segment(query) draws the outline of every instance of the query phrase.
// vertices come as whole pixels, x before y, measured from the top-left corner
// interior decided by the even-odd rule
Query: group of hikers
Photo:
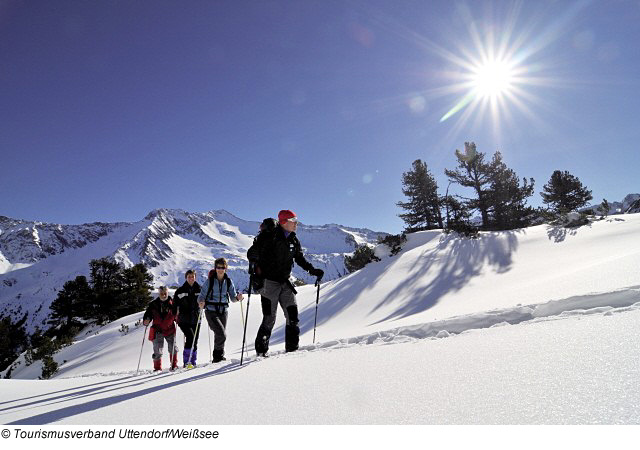
[[[143,323],[146,327],[150,324],[149,338],[153,343],[153,361],[154,371],[160,371],[164,344],[166,340],[170,359],[171,370],[178,368],[178,349],[175,340],[177,330],[176,322],[184,334],[183,367],[195,367],[197,359],[197,345],[203,309],[208,326],[214,334],[214,348],[211,356],[214,363],[225,360],[224,351],[229,302],[240,302],[245,298],[241,292],[237,292],[233,280],[226,274],[228,264],[226,258],[218,258],[203,285],[199,285],[196,280],[195,270],[186,271],[184,284],[176,290],[172,299],[166,286],[158,287],[158,297],[151,302],[144,313]],[[277,305],[280,304],[286,318],[285,335],[285,350],[289,353],[298,349],[300,330],[295,288],[289,279],[294,262],[320,281],[324,274],[323,270],[315,268],[305,259],[300,242],[296,235],[298,220],[296,214],[289,210],[281,210],[277,220],[270,218],[264,220],[260,226],[260,231],[247,253],[249,263],[250,287],[260,294],[263,318],[255,339],[255,351],[258,356],[268,357],[270,336],[276,320]]]

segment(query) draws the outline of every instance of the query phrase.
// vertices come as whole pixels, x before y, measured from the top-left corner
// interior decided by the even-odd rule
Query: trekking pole
[[[213,360],[211,348],[211,331],[209,326],[207,326],[208,332],[208,341],[209,359],[211,363]]]
[[[244,309],[242,301],[240,303],[241,310],[241,314],[242,326],[244,330],[245,319],[244,314]]]
[[[320,286],[320,280],[318,277],[315,284],[317,287],[317,294],[315,311],[314,328],[313,340],[313,344],[315,344],[316,330],[317,319],[318,307],[319,300]]]
[[[249,282],[248,296],[247,305],[246,317],[244,322],[244,326],[243,339],[241,356],[240,365],[241,366],[243,362],[244,350],[245,349],[246,335],[248,321],[248,317],[250,302],[251,291],[252,285],[252,275],[250,275]]]
[[[140,354],[137,368],[136,372],[136,376],[138,375],[141,358],[144,344],[145,339],[146,335],[146,330],[147,332],[148,325],[146,325],[143,333],[143,337],[142,341],[141,350]]]
[[[201,308],[200,312],[195,330],[194,335],[194,336],[188,360],[188,364],[191,364],[191,359],[193,352],[193,350],[196,345],[196,341],[198,334],[199,327],[201,322],[202,314],[202,310]]]

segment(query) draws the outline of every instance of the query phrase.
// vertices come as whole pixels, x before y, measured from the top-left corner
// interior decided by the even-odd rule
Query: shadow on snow
[[[429,240],[440,239],[435,247],[426,248],[408,269],[405,277],[396,281],[398,286],[382,298],[377,304],[373,305],[370,314],[392,302],[398,297],[409,292],[411,300],[395,308],[393,312],[372,324],[401,319],[430,309],[442,298],[448,294],[459,290],[488,268],[498,273],[505,273],[511,269],[513,261],[513,253],[518,249],[518,235],[527,232],[523,229],[507,231],[482,233],[477,239],[464,238],[457,235],[437,233]],[[317,321],[318,326],[324,324],[353,304],[354,299],[373,286],[395,265],[399,263],[402,255],[387,258],[380,262],[369,264],[355,275],[346,277],[335,282],[324,291],[321,290]],[[311,331],[314,325],[315,303],[300,313],[300,324],[301,334]],[[273,344],[284,343],[284,324],[274,330],[271,340]],[[437,270],[431,277],[431,281],[425,285],[423,280],[427,273]],[[404,254],[427,243],[422,241],[417,247],[404,249]]]
[[[80,414],[102,408],[184,384],[203,380],[212,377],[235,371],[241,368],[238,362],[234,362],[218,369],[188,378],[166,383],[160,386],[155,386],[133,392],[88,401],[81,404],[77,404],[7,423],[7,425],[40,425],[54,422]],[[77,388],[64,390],[59,392],[81,389],[80,391],[40,400],[3,409],[6,410],[20,408],[40,404],[56,404],[107,393],[112,393],[122,389],[145,385],[150,382],[160,380],[175,374],[169,373],[158,375],[151,374],[142,378],[129,376],[116,380],[110,385],[105,385],[106,389],[96,387],[89,389]],[[15,402],[37,397],[37,396],[11,401]],[[84,387],[94,386],[102,383],[94,383]],[[255,361],[247,361],[246,366]],[[58,400],[51,403],[52,400]]]

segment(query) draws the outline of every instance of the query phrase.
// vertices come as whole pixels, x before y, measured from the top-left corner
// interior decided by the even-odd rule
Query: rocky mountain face
[[[10,315],[16,319],[29,312],[28,324],[31,331],[37,326],[44,327],[49,313],[49,306],[65,282],[79,275],[88,275],[90,260],[110,256],[127,267],[139,263],[145,264],[153,276],[155,285],[179,286],[183,283],[186,269],[196,269],[200,283],[212,267],[216,258],[225,257],[229,263],[229,274],[239,289],[247,288],[248,282],[246,253],[259,229],[260,222],[243,220],[223,210],[200,213],[191,213],[181,210],[158,209],[151,212],[142,221],[131,223],[97,223],[78,225],[61,225],[15,219],[0,216],[0,315]],[[306,257],[314,266],[325,270],[325,281],[345,275],[344,255],[353,252],[357,243],[373,243],[386,234],[365,229],[350,228],[334,224],[319,226],[299,224],[298,233]],[[295,265],[292,275],[302,282],[313,282],[312,277]]]
[[[23,264],[30,265],[51,256],[70,250],[81,248],[109,234],[118,224],[97,223],[80,225],[60,225],[12,219],[0,215],[0,271],[5,273],[8,265],[19,265]]]
[[[635,213],[640,212],[640,194],[629,194],[620,202],[610,202],[609,215],[631,213]]]
[[[622,203],[621,210],[625,213],[636,213],[640,212],[640,194],[628,194],[624,199]]]
[[[640,212],[640,194],[629,194],[621,201],[609,202],[609,208],[608,215],[625,214],[636,213]],[[599,215],[601,213],[599,210],[600,204],[592,204],[591,206],[585,207],[579,210],[581,212],[586,212],[586,213]]]
[[[625,213],[640,213],[640,198],[639,198],[632,203],[630,205],[626,210]]]

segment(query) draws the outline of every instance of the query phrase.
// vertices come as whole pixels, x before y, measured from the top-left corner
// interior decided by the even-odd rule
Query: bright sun
[[[514,58],[514,51],[503,48],[494,48],[490,45],[481,46],[478,42],[479,56],[466,59],[458,58],[450,60],[460,66],[462,70],[457,79],[449,87],[450,91],[465,92],[455,105],[440,119],[442,123],[459,112],[465,111],[460,119],[461,123],[473,116],[477,117],[489,113],[496,125],[501,117],[506,118],[509,114],[510,105],[526,110],[523,100],[532,98],[525,90],[525,86],[533,84],[533,79],[526,76],[527,68],[522,65],[522,58]]]
[[[485,99],[494,99],[502,96],[508,93],[512,88],[514,81],[514,72],[508,63],[504,61],[488,61],[477,67],[473,72],[472,83],[476,96]]]
[[[452,40],[452,45],[446,48],[440,47],[434,44],[434,48],[448,63],[442,73],[444,84],[437,89],[438,94],[458,97],[441,118],[439,122],[444,122],[457,115],[454,129],[458,129],[470,123],[477,126],[490,123],[496,132],[503,126],[508,126],[517,113],[523,114],[533,121],[535,117],[533,109],[542,100],[535,94],[539,87],[555,85],[555,80],[551,77],[542,75],[545,70],[543,60],[539,59],[532,65],[532,57],[539,54],[554,38],[552,32],[554,28],[541,32],[546,38],[531,39],[532,28],[517,27],[519,8],[516,8],[505,17],[504,23],[483,22],[479,20],[468,24],[469,39],[464,38],[460,41]]]

